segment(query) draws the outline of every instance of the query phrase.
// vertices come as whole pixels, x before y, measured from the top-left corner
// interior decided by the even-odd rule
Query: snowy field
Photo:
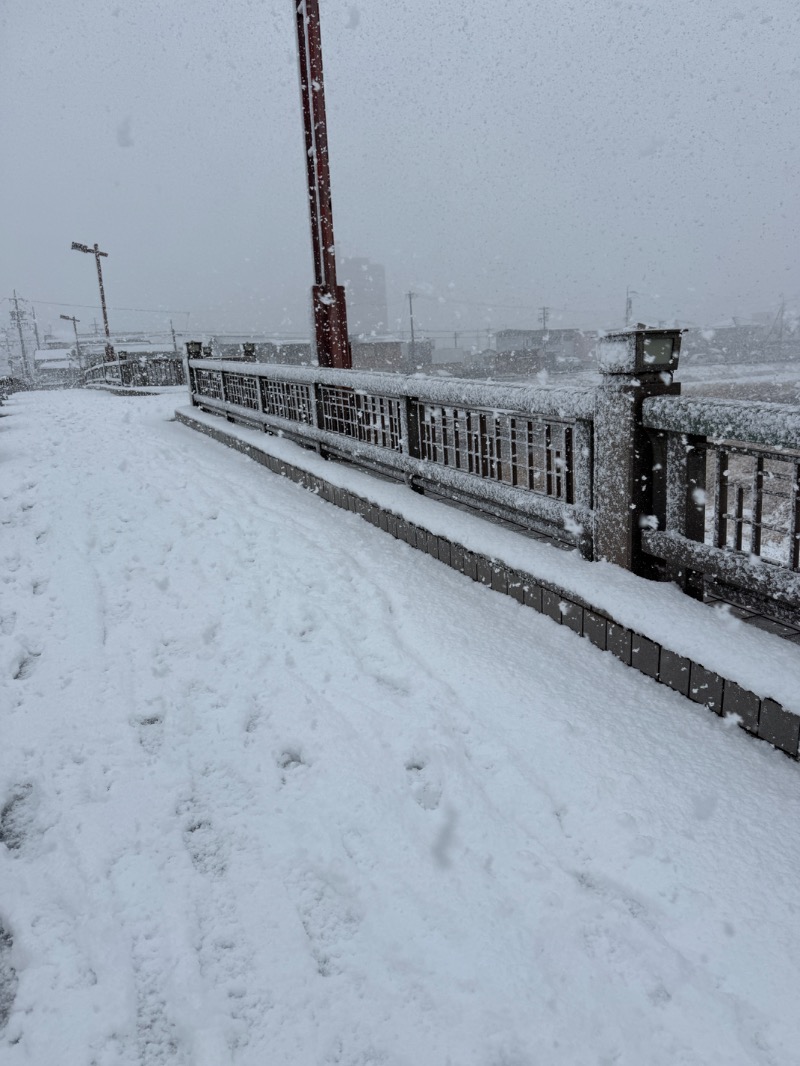
[[[800,1061],[800,778],[797,764],[516,603],[472,582],[172,420],[176,398],[55,392],[16,395],[0,411],[0,750],[0,1062],[4,1066],[562,1066],[793,1063]]]

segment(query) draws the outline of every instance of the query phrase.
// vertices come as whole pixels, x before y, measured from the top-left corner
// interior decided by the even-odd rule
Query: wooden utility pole
[[[315,278],[312,294],[315,335],[318,362],[320,366],[350,369],[353,363],[348,336],[345,291],[337,282],[322,57],[319,5],[317,0],[292,0],[295,10],[306,155],[307,184]]]
[[[16,323],[19,337],[23,370],[23,376],[27,379],[32,379],[32,373],[29,364],[23,335],[21,314],[16,290],[13,290],[13,299],[15,308],[13,316]]]
[[[92,247],[76,242],[72,242],[71,249],[91,254],[95,256],[101,302],[101,307],[106,338],[105,353],[105,361],[114,361],[114,349],[111,343],[101,266],[100,257],[107,257],[108,253],[100,251],[97,242]]]
[[[410,325],[410,359],[412,370],[416,368],[416,357],[415,334],[413,306],[413,299],[416,294],[410,291],[406,294],[407,296],[409,305]]]
[[[78,336],[77,325],[79,321],[76,317],[60,314],[60,318],[67,321],[71,321],[73,324],[75,336],[76,357],[79,365],[82,369],[82,363],[81,354]]]

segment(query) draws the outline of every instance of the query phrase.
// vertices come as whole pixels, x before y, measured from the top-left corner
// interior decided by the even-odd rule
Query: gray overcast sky
[[[705,324],[800,300],[798,176],[800,169],[800,8],[798,1],[674,0],[667,2],[479,0],[321,0],[336,234],[339,254],[368,256],[386,264],[392,316],[403,315],[403,292],[411,286],[430,297],[417,302],[420,324],[441,329],[535,325],[535,307],[548,303],[566,325],[619,325],[628,284],[637,291],[636,317]],[[0,297],[17,291],[37,301],[40,322],[58,322],[57,300],[73,306],[97,302],[92,259],[70,251],[70,241],[97,242],[110,253],[106,273],[110,307],[189,310],[189,329],[306,331],[311,261],[305,196],[292,0],[2,0],[0,34],[0,138],[3,148]],[[168,316],[114,312],[111,326],[164,328]]]

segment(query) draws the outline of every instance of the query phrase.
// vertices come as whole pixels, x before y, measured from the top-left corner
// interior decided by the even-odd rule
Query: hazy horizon
[[[501,6],[376,1],[371,7],[321,0],[337,253],[368,257],[386,266],[390,323],[407,329],[406,291],[420,293],[415,309],[419,332],[536,327],[540,306],[550,307],[550,323],[589,328],[622,324],[626,285],[635,291],[634,318],[702,326],[800,304],[796,176],[800,168],[800,10],[787,0],[734,10],[718,0],[702,7],[678,0],[665,8],[647,3],[529,4],[513,0]],[[60,7],[34,0],[2,14],[0,126],[6,156],[0,297],[16,292],[34,302],[41,327],[72,335],[58,313],[77,314],[89,328],[98,297],[93,261],[70,250],[71,241],[95,243],[110,253],[104,267],[112,328],[192,331],[308,333],[308,292],[312,281],[292,4],[232,0],[220,14],[209,0],[173,3],[80,0]],[[8,300],[0,305],[0,322],[8,326]]]

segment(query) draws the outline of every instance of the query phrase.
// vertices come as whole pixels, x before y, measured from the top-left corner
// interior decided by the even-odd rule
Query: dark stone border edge
[[[321,478],[229,435],[224,429],[206,425],[177,410],[176,420],[250,457],[277,474],[291,480],[335,505],[358,514],[371,524],[493,590],[505,594],[547,616],[638,671],[721,716],[736,714],[741,728],[754,737],[761,739],[796,759],[800,756],[800,717],[784,709],[777,701],[757,694],[615,621],[611,616],[553,584],[471,551],[460,544],[442,538],[357,494],[335,486]]]
[[[159,386],[155,386],[150,389],[146,387],[137,387],[117,386],[106,383],[91,383],[84,386],[85,388],[117,396],[151,396],[164,395],[161,393],[154,391]],[[185,388],[185,386],[174,386],[180,388]]]

